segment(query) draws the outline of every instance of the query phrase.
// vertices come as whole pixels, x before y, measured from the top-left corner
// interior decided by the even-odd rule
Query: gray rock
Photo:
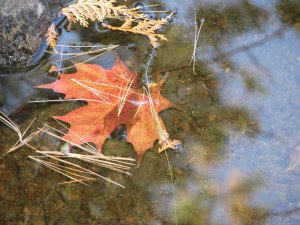
[[[69,1],[67,0],[28,0],[24,1],[16,0],[1,0],[0,3],[0,68],[6,66],[27,63],[32,59],[32,57],[37,50],[51,22],[63,4]]]

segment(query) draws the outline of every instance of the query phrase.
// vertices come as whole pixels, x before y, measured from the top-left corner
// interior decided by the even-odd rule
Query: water
[[[32,150],[24,148],[0,160],[0,224],[160,224],[192,224],[283,224],[292,225],[300,224],[300,185],[299,181],[300,167],[300,113],[300,76],[300,35],[299,4],[298,0],[246,1],[166,1],[156,2],[165,4],[160,9],[176,10],[177,14],[169,28],[165,32],[169,42],[163,43],[156,53],[150,69],[151,74],[159,70],[168,75],[161,94],[178,105],[180,109],[169,109],[160,113],[171,136],[183,141],[183,151],[168,151],[174,179],[176,218],[174,214],[174,199],[171,179],[165,155],[157,153],[157,145],[146,154],[139,169],[134,168],[130,177],[107,171],[99,172],[123,184],[126,190],[99,180],[86,187],[82,185],[59,185],[65,178],[31,161],[27,156],[33,154]],[[17,74],[1,75],[0,81],[3,98],[2,110],[9,114],[24,130],[35,116],[37,121],[33,129],[47,123],[55,125],[50,115],[63,115],[83,103],[46,104],[27,104],[28,100],[58,98],[52,91],[38,90],[31,87],[55,80],[45,72],[56,57],[28,71],[21,71]],[[146,38],[115,32],[101,32],[93,26],[86,30],[74,25],[71,32],[62,31],[59,44],[121,44],[116,51],[126,64],[142,76],[152,50]],[[132,146],[121,140],[109,139],[103,147],[104,153],[135,157]],[[193,26],[195,8],[198,20],[205,19],[197,50],[196,75],[187,65],[192,57],[194,36]],[[1,155],[13,144],[17,137],[7,127],[1,126],[0,131]],[[61,143],[43,135],[32,142],[44,149],[59,149]],[[110,53],[92,61],[108,68],[113,64],[114,55]],[[154,4],[151,0],[143,4]]]

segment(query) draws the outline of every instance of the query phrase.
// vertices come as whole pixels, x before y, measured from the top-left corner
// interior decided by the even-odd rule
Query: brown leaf
[[[137,74],[129,70],[117,56],[115,64],[109,71],[100,66],[89,64],[81,64],[76,67],[77,72],[73,74],[61,74],[56,82],[38,86],[40,88],[47,88],[52,89],[56,92],[65,94],[65,99],[81,99],[86,101],[87,105],[76,109],[62,116],[55,116],[55,118],[68,123],[72,126],[64,138],[76,144],[82,144],[88,142],[94,142],[97,146],[99,151],[101,151],[102,145],[115,128],[122,124],[126,125],[127,129],[127,141],[133,145],[138,157],[138,165],[139,165],[145,152],[153,146],[153,141],[161,139],[156,121],[153,117],[148,96],[143,93],[138,87],[138,78]],[[160,95],[161,85],[151,85],[151,94],[157,114],[165,109],[173,106],[173,104],[165,98]],[[164,131],[165,129],[163,122],[159,116],[160,125]],[[79,141],[78,136],[82,137]]]

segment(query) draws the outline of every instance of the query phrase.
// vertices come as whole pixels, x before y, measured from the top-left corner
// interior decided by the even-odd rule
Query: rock
[[[53,18],[54,18],[61,7],[61,4],[65,4],[69,0],[26,0],[26,3],[18,0],[1,0],[0,3],[0,72],[2,67],[24,63],[29,63],[32,57],[37,50]]]

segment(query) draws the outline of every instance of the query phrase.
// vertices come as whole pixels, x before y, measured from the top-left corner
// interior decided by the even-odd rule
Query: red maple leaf
[[[56,92],[65,94],[64,99],[75,99],[87,101],[87,105],[78,108],[62,116],[53,117],[70,124],[70,128],[64,137],[66,140],[79,145],[84,143],[91,142],[95,143],[99,151],[107,138],[118,125],[123,124],[127,126],[127,141],[132,144],[137,154],[139,165],[145,152],[152,147],[155,140],[159,140],[164,147],[160,149],[161,151],[167,147],[171,147],[173,142],[169,141],[163,122],[159,116],[155,117],[153,113],[158,113],[167,108],[174,106],[171,102],[160,95],[161,85],[155,84],[150,87],[153,104],[151,109],[148,95],[138,88],[138,78],[137,74],[129,70],[125,64],[116,56],[116,61],[113,67],[109,71],[98,65],[90,64],[83,64],[76,66],[77,72],[72,74],[61,74],[56,82],[38,86],[40,88],[52,89]],[[152,111],[154,105],[155,112]]]

